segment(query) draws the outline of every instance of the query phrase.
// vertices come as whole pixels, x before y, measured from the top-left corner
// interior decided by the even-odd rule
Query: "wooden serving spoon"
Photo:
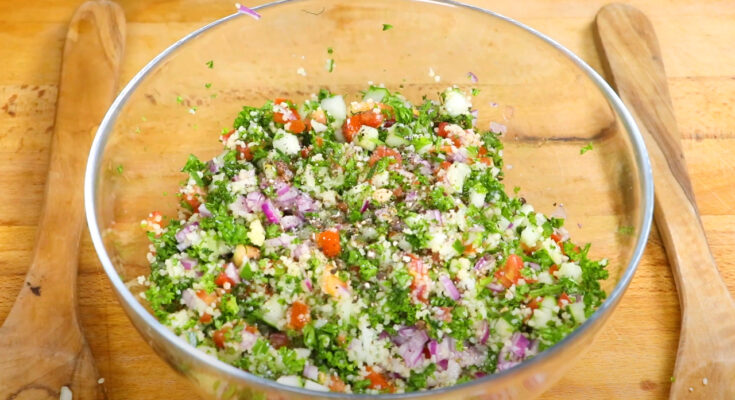
[[[93,361],[92,355],[83,335],[77,315],[76,283],[79,245],[83,224],[83,181],[85,164],[92,138],[116,91],[118,73],[124,46],[125,19],[121,7],[109,1],[88,1],[79,7],[71,20],[64,47],[55,123],[43,210],[41,216],[31,265],[20,293],[0,331],[0,400],[19,399],[59,399],[63,392],[68,399],[69,390],[75,399],[100,399],[105,397]]]
[[[659,47],[652,25],[643,13],[628,5],[612,4],[601,8],[596,17],[597,32],[618,93],[633,115],[644,138],[652,162],[655,190],[655,221],[663,240],[676,282],[682,310],[681,333],[670,398],[675,399],[735,399],[735,305],[719,273],[707,242],[686,168]]]

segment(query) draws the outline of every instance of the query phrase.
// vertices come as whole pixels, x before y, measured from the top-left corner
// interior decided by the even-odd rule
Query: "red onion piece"
[[[240,349],[243,351],[250,351],[254,346],[257,341],[258,337],[254,334],[244,329],[241,335],[242,338],[240,344]]]
[[[280,213],[275,207],[269,199],[266,199],[261,206],[261,208],[269,222],[272,223],[279,223],[280,219]]]
[[[297,245],[292,254],[294,258],[299,259],[300,259],[304,256],[309,254],[309,247],[307,243],[302,242],[298,245]]]
[[[224,272],[227,277],[231,280],[236,283],[236,284],[241,282],[240,278],[239,273],[237,269],[234,264],[230,262],[226,266]]]
[[[478,78],[477,77],[472,71],[468,72],[468,76],[473,83],[477,83],[478,82]]]
[[[198,207],[198,211],[201,216],[207,218],[209,218],[213,216],[213,214],[209,211],[204,203],[203,203]]]
[[[537,263],[533,262],[528,262],[528,266],[532,269],[536,271],[540,271],[541,270],[541,266]]]
[[[487,285],[488,288],[494,292],[499,293],[505,291],[506,288],[501,284],[497,283],[491,283]]]
[[[319,371],[317,367],[308,363],[304,365],[303,376],[307,378],[312,380],[317,381],[319,377]]]
[[[369,200],[365,200],[361,208],[360,212],[363,213],[366,211],[369,205]]]
[[[265,201],[265,197],[262,193],[258,192],[251,192],[246,196],[245,200],[245,204],[247,207],[249,212],[253,212],[258,211],[262,209],[262,205]]]
[[[507,133],[507,126],[500,124],[496,122],[491,122],[489,128],[492,132],[496,133],[503,134]]]
[[[444,360],[440,360],[436,363],[440,370],[444,371],[445,370],[448,368],[448,364],[449,360],[447,359],[442,359]]]
[[[423,358],[423,350],[425,345],[429,338],[425,331],[414,328],[404,328],[399,331],[396,340],[400,340],[404,342],[398,346],[398,352],[403,358],[406,364],[409,368],[413,368],[419,365]]]
[[[412,202],[418,199],[418,192],[416,191],[409,191],[404,199],[408,202]]]
[[[511,345],[510,352],[518,358],[522,360],[526,355],[526,352],[530,346],[531,341],[522,334],[516,331],[511,338]]]
[[[195,259],[187,255],[184,255],[180,260],[181,263],[184,269],[188,271],[189,270],[194,267],[198,265],[198,261]]]
[[[313,290],[313,286],[311,281],[309,277],[307,277],[302,281],[303,283],[304,288],[305,286],[306,291],[311,291]]]
[[[432,339],[428,342],[427,347],[431,355],[434,356],[437,354],[438,343],[437,341]]]
[[[175,239],[178,241],[177,248],[180,252],[191,246],[192,244],[188,236],[189,234],[193,232],[198,228],[199,224],[198,222],[192,222],[194,223],[187,224],[182,227],[175,235]]]
[[[555,218],[561,219],[565,219],[567,218],[567,214],[563,205],[559,204],[556,208],[549,216]]]
[[[489,324],[486,320],[482,321],[481,331],[481,335],[479,343],[484,345],[487,341],[490,333]]]
[[[479,114],[479,111],[477,110],[471,110],[470,114],[472,115],[472,126],[475,127],[476,125]]]
[[[458,290],[450,278],[446,275],[439,275],[439,279],[450,298],[454,300],[460,300],[461,296]]]
[[[257,20],[261,19],[261,15],[255,11],[245,6],[238,3],[236,5],[237,10],[242,13],[246,14],[252,17]]]
[[[453,161],[458,162],[466,162],[469,157],[469,153],[466,147],[458,147],[457,150],[452,153],[451,157]]]
[[[299,227],[302,223],[303,221],[300,217],[291,215],[287,215],[287,216],[282,217],[280,222],[282,229],[287,230]]]
[[[268,247],[279,247],[288,246],[292,242],[295,237],[291,235],[285,234],[281,234],[279,237],[273,238],[265,240],[264,244]]]

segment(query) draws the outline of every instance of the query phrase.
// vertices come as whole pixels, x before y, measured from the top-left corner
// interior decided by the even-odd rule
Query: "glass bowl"
[[[276,2],[256,8],[262,17],[259,21],[246,14],[235,14],[214,22],[180,40],[155,58],[131,80],[108,111],[91,149],[85,181],[85,202],[90,232],[100,260],[125,311],[144,338],[172,367],[189,378],[202,394],[207,398],[293,399],[378,397],[385,398],[499,399],[528,398],[538,395],[559,379],[595,337],[618,304],[635,271],[649,233],[652,213],[653,193],[650,166],[641,136],[622,102],[598,74],[577,57],[551,39],[519,23],[489,11],[452,2],[395,0],[305,0]],[[479,114],[478,126],[486,130],[491,122],[505,125],[506,189],[520,188],[520,195],[546,215],[561,207],[567,216],[566,226],[575,242],[590,242],[594,258],[609,258],[609,278],[604,284],[609,299],[581,327],[552,348],[509,370],[449,388],[395,395],[363,396],[316,392],[287,386],[242,371],[194,349],[156,321],[139,298],[134,279],[149,272],[146,256],[148,241],[139,224],[153,209],[168,215],[176,215],[178,185],[185,177],[180,171],[190,152],[206,160],[222,151],[217,139],[223,127],[229,127],[243,105],[261,105],[265,100],[282,97],[300,102],[324,86],[338,93],[356,94],[371,82],[399,91],[415,103],[424,94],[435,95],[450,85],[481,90],[472,101]],[[329,58],[335,60],[331,73],[328,69]],[[470,71],[479,79],[475,84],[469,77]]]

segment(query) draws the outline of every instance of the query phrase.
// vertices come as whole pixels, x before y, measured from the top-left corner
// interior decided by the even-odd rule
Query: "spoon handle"
[[[596,16],[597,31],[616,90],[635,118],[645,141],[652,163],[655,191],[655,221],[662,238],[678,289],[682,315],[681,334],[670,398],[726,399],[735,398],[735,305],[720,275],[708,245],[699,215],[681,146],[659,47],[652,25],[643,13],[630,6],[622,4],[612,4],[602,8]]]
[[[58,398],[61,385],[71,388],[74,398],[90,399],[102,397],[91,355],[83,337],[77,316],[77,302],[76,285],[79,243],[83,227],[83,186],[84,170],[89,148],[96,129],[116,92],[118,72],[123,53],[125,25],[122,9],[110,0],[87,1],[79,7],[70,22],[64,47],[55,121],[43,207],[37,231],[31,264],[20,292],[0,331],[6,339],[11,338],[12,358],[9,349],[2,349],[7,357],[0,356],[0,399],[5,392],[13,396],[36,387],[47,390]],[[30,397],[42,399],[42,390],[38,388]],[[68,365],[58,366],[57,359],[69,358]]]

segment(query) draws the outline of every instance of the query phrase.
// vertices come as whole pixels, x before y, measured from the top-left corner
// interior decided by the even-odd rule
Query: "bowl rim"
[[[115,122],[123,106],[144,78],[157,66],[178,48],[206,31],[236,18],[251,18],[238,12],[209,23],[181,38],[149,61],[124,87],[111,105],[98,128],[89,153],[84,180],[84,204],[89,231],[93,244],[104,270],[120,299],[157,335],[170,345],[187,354],[191,359],[240,382],[265,386],[270,389],[302,395],[326,398],[375,399],[396,399],[417,398],[450,393],[504,378],[551,358],[569,343],[576,341],[616,305],[629,285],[640,262],[651,228],[654,203],[653,179],[651,165],[643,138],[632,115],[607,82],[592,68],[578,56],[548,36],[520,22],[487,9],[453,0],[402,0],[409,2],[434,4],[475,11],[511,24],[542,40],[565,56],[584,72],[602,93],[621,120],[632,144],[637,164],[643,209],[638,222],[641,226],[635,245],[633,255],[620,279],[601,306],[580,326],[560,341],[538,355],[507,370],[448,387],[398,394],[384,394],[378,395],[323,392],[285,385],[244,371],[207,354],[184,342],[149,313],[127,288],[115,269],[104,246],[97,220],[97,210],[95,202],[101,157]],[[261,10],[288,3],[302,2],[307,0],[278,0],[253,7],[253,10]]]

